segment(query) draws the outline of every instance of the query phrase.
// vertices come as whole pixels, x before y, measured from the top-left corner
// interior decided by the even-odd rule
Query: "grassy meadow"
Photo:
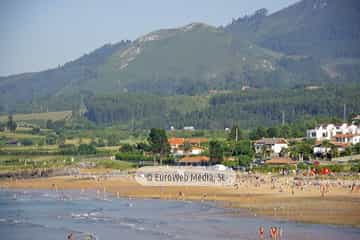
[[[60,111],[56,112],[49,112],[39,113],[21,114],[17,114],[13,115],[14,120],[17,121],[21,121],[40,120],[50,120],[55,121],[67,119],[71,117],[72,112],[70,111]],[[8,115],[3,115],[1,116],[0,117],[0,121],[3,122],[7,121],[8,117]]]

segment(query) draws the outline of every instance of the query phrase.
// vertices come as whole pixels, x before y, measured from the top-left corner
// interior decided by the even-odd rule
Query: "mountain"
[[[280,89],[285,89],[308,85],[360,83],[360,49],[359,45],[360,31],[360,9],[358,0],[304,0],[285,9],[270,15],[263,8],[251,16],[241,17],[225,27],[214,27],[201,23],[194,23],[178,28],[154,31],[133,41],[122,41],[116,44],[108,44],[91,53],[57,68],[37,73],[28,73],[0,78],[0,112],[20,109],[18,104],[47,105],[61,105],[65,101],[72,102],[75,96],[90,96],[107,94],[140,93],[167,95],[202,95],[210,92],[222,92],[238,90],[244,87]]]
[[[303,0],[287,8],[268,16],[266,9],[259,10],[252,15],[237,19],[225,28],[239,38],[246,37],[263,47],[267,48],[290,55],[311,56],[318,58],[360,58],[360,2],[357,0]]]

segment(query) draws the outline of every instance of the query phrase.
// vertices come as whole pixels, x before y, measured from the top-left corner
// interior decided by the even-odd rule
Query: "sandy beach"
[[[234,214],[240,214],[237,209],[248,209],[250,214],[270,217],[278,219],[312,223],[347,225],[351,225],[356,227],[360,227],[360,192],[351,192],[349,185],[345,185],[342,181],[335,181],[329,184],[328,190],[324,197],[321,196],[319,186],[308,184],[292,187],[289,182],[293,180],[293,177],[281,177],[272,182],[269,176],[263,175],[255,177],[257,178],[244,176],[239,178],[239,183],[237,186],[225,187],[216,187],[176,186],[158,187],[142,186],[135,181],[133,176],[121,176],[102,179],[95,179],[75,176],[29,179],[21,180],[0,180],[0,188],[27,189],[45,189],[57,191],[73,189],[77,189],[81,191],[94,190],[98,192],[99,196],[110,193],[114,196],[136,198],[152,198],[185,200],[208,201],[216,201],[220,206],[234,208]]]

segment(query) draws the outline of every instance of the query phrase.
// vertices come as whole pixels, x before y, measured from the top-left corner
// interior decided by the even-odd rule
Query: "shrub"
[[[134,152],[136,151],[136,147],[134,145],[128,144],[124,144],[120,147],[119,151],[129,153]]]
[[[90,144],[80,144],[78,148],[78,153],[81,155],[85,155],[96,154],[96,147],[94,145]]]
[[[57,141],[57,139],[56,135],[47,135],[45,140],[46,144],[51,145],[55,145]]]
[[[39,134],[41,130],[40,129],[39,127],[33,127],[31,131],[31,134],[36,135],[34,134]]]
[[[59,145],[60,150],[60,154],[65,155],[73,155],[77,154],[77,149],[75,145],[71,144],[63,144]]]
[[[353,172],[359,173],[360,171],[360,163],[352,165],[350,170]]]
[[[30,139],[23,139],[20,141],[22,145],[26,146],[30,146],[33,145],[33,141]]]
[[[137,153],[117,153],[115,156],[117,160],[128,161],[132,162],[149,161],[153,161],[153,158],[148,156],[145,156],[141,154]]]

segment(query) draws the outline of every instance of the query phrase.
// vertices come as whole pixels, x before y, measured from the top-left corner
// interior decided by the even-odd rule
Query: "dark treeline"
[[[116,123],[127,124],[135,128],[169,127],[172,126],[179,128],[190,125],[198,129],[220,129],[238,124],[243,128],[248,128],[258,126],[270,126],[279,125],[282,121],[283,112],[286,123],[292,123],[300,119],[315,117],[322,117],[331,118],[333,117],[342,118],[344,103],[346,106],[348,115],[360,112],[360,85],[337,86],[333,85],[310,90],[305,88],[286,89],[288,90],[254,89],[213,96],[209,99],[209,105],[205,108],[185,113],[177,110],[166,98],[159,96],[131,94],[123,94],[115,96],[105,96],[91,97],[85,100],[85,104],[88,110],[86,114],[88,119],[99,124],[109,124]]]

